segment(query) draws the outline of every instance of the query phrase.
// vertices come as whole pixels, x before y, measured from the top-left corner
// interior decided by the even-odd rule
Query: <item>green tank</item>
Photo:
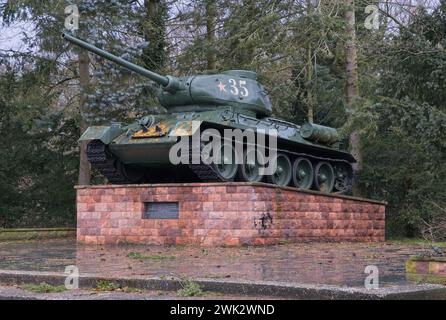
[[[149,114],[131,124],[114,123],[104,126],[90,126],[79,140],[88,141],[87,154],[89,163],[113,184],[146,183],[243,181],[248,182],[264,182],[285,186],[292,186],[302,189],[311,189],[323,192],[350,193],[352,184],[352,164],[356,161],[351,154],[340,148],[340,138],[336,129],[311,123],[299,125],[271,117],[272,106],[265,88],[259,83],[255,72],[243,70],[231,70],[216,74],[196,75],[181,77],[163,76],[131,63],[64,32],[63,37],[70,42],[147,78],[159,84],[158,102],[169,112],[165,114]],[[222,159],[213,163],[195,155],[205,153],[207,144],[201,141],[192,145],[186,155],[183,148],[176,154],[184,160],[179,163],[172,162],[173,148],[178,147],[181,141],[192,141],[207,130],[224,136],[226,129],[238,129],[243,132],[266,133],[265,153],[261,153],[246,139],[242,138],[241,142],[230,139],[223,140],[220,147],[232,149],[233,158],[228,160],[224,152],[216,154],[214,149],[208,149],[207,154]],[[260,158],[266,155],[274,155],[275,171],[262,174],[265,164]],[[271,130],[276,132],[276,142],[270,144]]]

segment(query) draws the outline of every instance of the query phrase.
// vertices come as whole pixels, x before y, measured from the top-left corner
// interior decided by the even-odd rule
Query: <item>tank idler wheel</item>
[[[268,175],[267,178],[268,182],[274,184],[281,186],[288,186],[290,183],[292,179],[293,174],[292,173],[292,165],[290,160],[288,156],[284,154],[279,153],[277,156],[276,161],[276,170],[274,174],[272,175]]]
[[[295,187],[306,190],[310,189],[313,184],[313,176],[314,176],[312,163],[307,159],[300,157],[294,161],[293,168],[293,182]]]
[[[334,171],[335,179],[334,188],[336,192],[343,194],[351,194],[352,190],[352,180],[353,172],[351,166],[348,164],[341,163],[339,164],[335,164],[334,167]]]
[[[333,191],[335,180],[334,172],[333,168],[330,163],[326,162],[318,162],[315,167],[314,172],[314,185],[316,190],[327,193],[331,193]]]
[[[223,181],[233,181],[237,173],[238,166],[236,161],[237,157],[235,149],[232,145],[228,143],[223,143],[218,153],[214,159],[217,160],[216,163],[213,163],[212,166],[215,171]]]
[[[239,165],[238,172],[238,176],[241,182],[261,182],[263,178],[261,172],[263,161],[263,157],[261,153],[253,149],[251,150],[245,150],[243,157],[243,163]]]

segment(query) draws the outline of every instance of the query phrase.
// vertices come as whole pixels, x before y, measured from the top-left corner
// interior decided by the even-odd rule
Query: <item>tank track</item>
[[[99,140],[92,140],[87,147],[87,157],[93,168],[97,169],[111,184],[128,184],[132,183],[116,165],[117,159],[108,153],[106,145]],[[212,165],[201,163],[199,164],[192,164],[188,165],[189,170],[202,182],[222,182],[227,181],[219,175]],[[340,163],[345,163],[351,165],[348,161],[315,156],[310,154],[293,152],[285,149],[278,149],[277,153],[283,153],[291,157],[302,157],[313,160],[320,161],[326,161],[333,164]],[[196,152],[200,153],[201,152],[192,148],[189,157],[189,163],[192,163],[193,156]],[[347,188],[351,191],[351,185]],[[335,193],[346,193],[344,192],[332,192]]]
[[[205,182],[221,182],[225,180],[221,177],[219,175],[212,166],[213,165],[209,165],[202,163],[198,164],[189,164],[188,166],[191,171],[197,176],[200,181]],[[192,163],[193,155],[197,153],[200,155],[200,151],[192,148],[190,148],[189,161],[189,163]]]
[[[189,169],[197,176],[200,181],[205,182],[223,182],[225,181],[216,171],[212,166],[207,164],[202,163],[200,164],[194,164],[188,165]],[[349,162],[345,160],[335,159],[320,157],[304,153],[298,153],[283,149],[278,149],[277,152],[285,154],[292,157],[302,157],[313,160],[320,161],[326,161],[332,164],[343,163],[352,166]],[[340,193],[342,194],[351,192],[352,184],[352,179],[350,179],[348,188],[346,192],[339,192],[334,191],[333,193]],[[192,163],[192,156],[196,150],[191,152],[189,158],[190,162],[188,163]]]
[[[87,157],[89,161],[93,168],[97,169],[110,183],[115,184],[126,184],[131,183],[125,176],[120,169],[116,167],[117,159],[107,153],[106,145],[99,140],[93,140],[88,144],[87,149]]]
[[[220,182],[224,181],[215,171],[210,165],[202,164],[198,164],[196,165],[189,165],[190,170],[203,182]]]

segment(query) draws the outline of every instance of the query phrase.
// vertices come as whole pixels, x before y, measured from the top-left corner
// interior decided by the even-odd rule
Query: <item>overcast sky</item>
[[[27,24],[22,22],[15,23],[8,27],[2,26],[2,20],[0,17],[0,50],[4,50],[25,51],[27,46],[20,40],[23,38],[23,32],[26,32],[28,34],[32,34],[33,27],[31,24]]]

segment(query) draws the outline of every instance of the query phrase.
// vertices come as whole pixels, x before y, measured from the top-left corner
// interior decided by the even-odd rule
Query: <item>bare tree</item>
[[[358,95],[358,83],[357,60],[356,35],[355,26],[356,26],[355,9],[354,0],[345,0],[346,9],[345,13],[346,25],[346,33],[347,37],[346,46],[346,91],[347,105],[351,112],[353,108],[354,102]],[[362,168],[362,159],[360,147],[360,137],[359,132],[355,130],[350,135],[350,142],[351,152],[357,162],[353,167],[354,174],[356,175]],[[353,192],[358,195],[359,192],[356,179],[354,179],[353,186]]]
[[[306,49],[307,54],[306,71],[306,81],[308,86],[307,93],[307,102],[308,108],[307,112],[308,122],[313,123],[314,119],[314,105],[313,88],[311,84],[313,80],[313,72],[314,74],[313,65],[313,51],[311,41]],[[307,0],[307,16],[311,16],[313,12],[313,5],[312,0]]]
[[[216,70],[216,56],[214,51],[211,47],[215,41],[216,17],[216,9],[215,4],[213,0],[205,0],[206,14],[206,39],[208,48],[207,59],[207,70]]]
[[[88,53],[84,50],[81,50],[78,55],[79,72],[80,96],[79,102],[80,116],[81,117],[80,124],[80,134],[82,135],[88,127],[87,121],[85,120],[84,115],[85,104],[87,100],[87,93],[90,80],[89,67],[90,61]],[[89,185],[91,178],[91,167],[87,157],[86,151],[87,147],[87,141],[82,141],[80,144],[80,159],[79,170],[78,185]]]
[[[427,243],[427,249],[425,246],[425,254],[431,256],[431,255],[438,256],[446,256],[446,249],[437,247],[435,244],[437,242],[446,240],[446,208],[441,206],[436,203],[432,202],[432,206],[434,211],[433,215],[427,221],[423,219],[423,224],[421,228],[421,233],[423,238]]]

